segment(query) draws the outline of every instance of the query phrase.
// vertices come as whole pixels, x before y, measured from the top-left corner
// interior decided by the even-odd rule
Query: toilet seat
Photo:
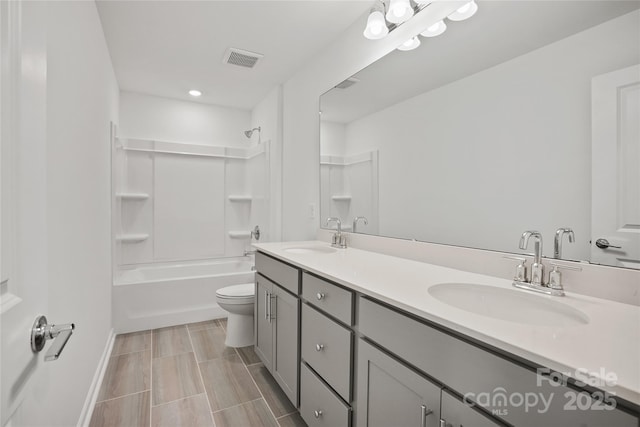
[[[234,285],[222,288],[216,291],[216,297],[227,300],[252,299],[255,295],[255,283],[248,283],[246,284]]]

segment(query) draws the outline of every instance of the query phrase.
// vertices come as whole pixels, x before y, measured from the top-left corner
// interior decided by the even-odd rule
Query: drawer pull
[[[320,418],[323,414],[324,413],[320,410],[315,410],[314,413],[315,418]]]
[[[421,405],[421,427],[426,427],[426,417],[431,414],[433,413],[433,411],[429,409],[424,405]]]
[[[317,300],[319,300],[319,301],[324,299],[325,298],[325,294],[320,292],[319,291],[316,295]]]
[[[321,351],[324,349],[324,345],[322,344],[316,344],[316,351],[320,352]]]

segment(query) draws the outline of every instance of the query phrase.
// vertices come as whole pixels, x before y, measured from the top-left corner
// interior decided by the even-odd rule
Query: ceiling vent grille
[[[223,63],[239,66],[247,68],[253,68],[256,64],[264,55],[257,53],[239,49],[235,48],[229,48],[225,53],[223,60]]]
[[[360,81],[358,79],[354,77],[351,77],[347,79],[335,86],[335,88],[342,89],[346,89]]]

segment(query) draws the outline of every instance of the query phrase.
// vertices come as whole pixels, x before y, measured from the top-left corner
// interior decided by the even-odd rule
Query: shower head
[[[253,132],[257,130],[260,135],[261,129],[261,127],[257,127],[250,130],[244,131],[244,133],[247,138],[251,138],[253,134]]]

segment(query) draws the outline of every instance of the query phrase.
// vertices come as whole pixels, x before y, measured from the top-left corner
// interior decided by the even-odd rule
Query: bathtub
[[[226,317],[226,312],[220,308],[216,302],[216,291],[222,287],[238,284],[254,282],[253,260],[248,257],[237,257],[194,262],[167,263],[129,267],[123,267],[114,273],[113,312],[115,333],[121,333],[143,330]]]

